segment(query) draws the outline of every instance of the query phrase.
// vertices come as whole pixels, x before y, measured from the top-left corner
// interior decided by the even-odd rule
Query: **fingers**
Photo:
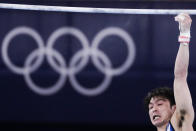
[[[180,35],[185,36],[191,37],[190,36],[190,29],[192,21],[192,20],[188,13],[181,13],[175,17],[175,22],[176,20],[179,24],[179,27]]]
[[[179,15],[175,17],[175,21],[180,22],[184,21],[185,17],[183,15]]]
[[[175,21],[179,22],[190,23],[192,22],[191,18],[188,13],[181,13],[175,17]]]

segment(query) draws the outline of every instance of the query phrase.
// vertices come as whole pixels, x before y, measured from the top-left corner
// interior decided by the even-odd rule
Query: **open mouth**
[[[154,115],[153,118],[153,120],[156,120],[160,118],[160,116],[158,115]]]

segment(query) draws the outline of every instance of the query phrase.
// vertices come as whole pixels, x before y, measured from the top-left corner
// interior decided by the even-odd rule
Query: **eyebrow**
[[[164,98],[159,98],[154,102],[158,103],[156,102],[162,101],[166,101],[166,99]],[[154,104],[150,102],[149,105],[150,105]]]

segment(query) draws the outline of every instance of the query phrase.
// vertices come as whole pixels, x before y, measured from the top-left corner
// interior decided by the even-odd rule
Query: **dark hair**
[[[149,92],[148,93],[147,95],[144,99],[144,105],[147,110],[149,110],[148,106],[149,106],[150,101],[152,97],[161,97],[169,100],[171,106],[176,104],[175,102],[173,89],[166,87],[161,87],[153,89]]]

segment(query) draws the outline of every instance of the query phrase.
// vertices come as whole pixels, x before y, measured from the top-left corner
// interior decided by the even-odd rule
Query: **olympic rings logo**
[[[99,32],[97,34],[92,41],[91,47],[88,40],[84,33],[78,29],[73,27],[62,27],[54,31],[50,36],[45,45],[43,40],[39,33],[33,29],[25,26],[21,26],[13,29],[6,35],[3,41],[2,46],[2,57],[4,62],[10,70],[19,75],[23,75],[26,82],[31,90],[36,93],[40,95],[51,95],[56,93],[62,88],[66,81],[67,77],[70,77],[70,82],[73,88],[79,93],[86,96],[95,96],[100,94],[104,92],[108,88],[113,76],[121,75],[133,64],[135,57],[135,47],[134,42],[130,35],[122,29],[117,27],[111,27],[103,29]],[[119,37],[126,43],[128,50],[128,54],[126,60],[120,67],[116,68],[112,68],[112,63],[103,51],[99,50],[99,46],[102,41],[105,37],[112,36],[110,35],[114,35]],[[20,67],[13,64],[10,59],[8,55],[8,50],[10,43],[14,38],[19,35],[27,35],[31,37],[37,42],[38,48],[32,51],[26,58],[24,63],[24,67]],[[50,65],[56,72],[60,74],[59,78],[55,84],[47,88],[36,85],[31,79],[30,74],[36,71],[41,65],[45,57]],[[75,76],[78,73],[86,66],[89,60],[92,60],[93,63],[98,70],[105,75],[105,77],[101,84],[96,87],[91,88],[87,88],[79,84]],[[82,45],[82,49],[77,52],[72,58],[69,65],[66,62],[61,54],[55,49],[53,47],[57,39],[66,35],[71,35],[78,39]],[[36,60],[32,65],[32,63],[35,58]],[[58,62],[58,63],[53,59],[55,58]],[[103,63],[100,62],[101,59]]]

